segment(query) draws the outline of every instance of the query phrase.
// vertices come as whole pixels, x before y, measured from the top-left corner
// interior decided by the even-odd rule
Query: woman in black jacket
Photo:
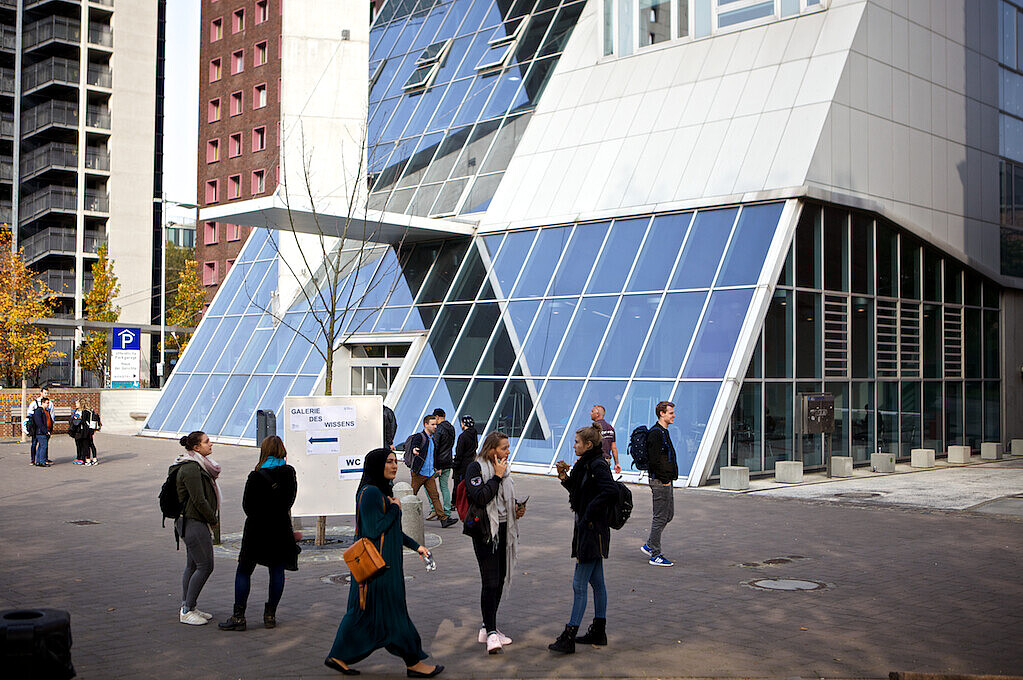
[[[457,489],[458,483],[464,478],[466,468],[475,459],[478,442],[478,434],[474,426],[474,418],[469,415],[463,415],[460,420],[462,431],[457,438],[453,463],[453,488]]]
[[[297,494],[296,470],[285,462],[286,450],[280,437],[270,436],[261,443],[259,463],[249,474],[245,485],[242,504],[246,517],[235,580],[235,596],[233,616],[218,625],[221,630],[245,631],[246,627],[245,612],[251,584],[251,577],[257,564],[269,567],[269,597],[264,607],[263,622],[265,628],[274,628],[276,624],[276,610],[283,593],[286,570],[297,571],[297,557],[300,549],[296,542],[291,523],[290,511]]]
[[[572,549],[572,556],[577,559],[573,581],[574,600],[570,621],[556,641],[548,646],[551,651],[574,654],[576,643],[606,645],[606,611],[607,597],[603,572],[603,559],[607,557],[610,537],[609,514],[617,492],[608,464],[603,460],[601,433],[598,428],[590,426],[577,430],[575,434],[574,449],[578,459],[569,473],[565,464],[559,464],[558,475],[569,494],[569,503],[575,515]],[[593,586],[595,618],[587,634],[576,639],[586,606],[588,585]]]

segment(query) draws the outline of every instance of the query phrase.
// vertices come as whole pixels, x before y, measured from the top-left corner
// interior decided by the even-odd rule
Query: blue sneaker
[[[649,559],[649,564],[653,566],[668,567],[673,567],[673,562],[662,555],[658,555]]]
[[[647,556],[650,557],[654,556],[652,551],[647,544],[645,544],[641,547],[641,551]]]

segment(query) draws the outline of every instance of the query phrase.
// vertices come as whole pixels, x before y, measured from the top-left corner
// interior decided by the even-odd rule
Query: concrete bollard
[[[1013,456],[1018,455],[1023,456],[1023,439],[1012,439],[1010,442],[1010,451]]]
[[[920,449],[911,449],[911,467],[916,468],[931,468],[935,467],[935,449]]]
[[[425,535],[422,502],[417,496],[410,494],[400,498],[402,507],[401,524],[403,532],[421,545],[425,545]]]
[[[947,462],[951,464],[962,464],[969,463],[972,451],[970,446],[954,445],[948,448]]]
[[[749,468],[744,466],[725,466],[720,469],[720,488],[726,490],[744,490],[749,488]]]
[[[984,460],[1002,460],[1002,449],[1000,443],[992,442],[983,442],[981,445],[981,458]]]
[[[833,477],[853,477],[853,458],[848,456],[832,456],[831,459],[832,469],[831,469]]]
[[[775,481],[781,483],[801,483],[803,480],[803,461],[777,461],[775,471]]]
[[[873,472],[886,473],[895,473],[895,455],[890,453],[871,453],[871,469]]]

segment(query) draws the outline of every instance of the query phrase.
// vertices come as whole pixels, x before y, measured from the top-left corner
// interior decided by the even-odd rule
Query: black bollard
[[[0,611],[0,663],[4,676],[14,678],[63,680],[75,677],[76,673],[72,665],[70,649],[72,644],[69,613],[63,610],[49,609],[13,609]]]

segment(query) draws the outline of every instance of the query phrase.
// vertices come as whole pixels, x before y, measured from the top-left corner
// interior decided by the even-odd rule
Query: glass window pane
[[[1000,375],[999,330],[999,312],[994,310],[983,310],[983,316],[984,322],[983,326],[984,344],[984,377],[990,379],[997,379]]]
[[[613,423],[627,386],[627,380],[589,380],[582,392],[581,396],[572,415],[568,420],[567,437],[562,446],[562,451],[568,451],[574,442],[574,431],[593,424],[590,414],[594,405],[598,404],[605,407],[605,421]],[[616,432],[616,444],[623,469],[627,469],[632,462],[626,463],[622,457],[623,453],[627,450],[629,432]],[[564,458],[567,462],[571,462],[569,458]]]
[[[657,295],[627,295],[623,297],[597,359],[593,372],[595,376],[618,377],[631,377],[639,353],[648,331],[661,296]]]
[[[795,263],[796,285],[808,288],[821,288],[821,230],[822,216],[820,207],[813,204],[806,204],[803,209],[795,234]]]
[[[793,378],[793,291],[776,289],[765,320],[764,331],[764,366],[765,378]]]
[[[984,441],[991,442],[998,442],[1001,440],[1000,433],[1000,382],[988,381],[984,383]]]
[[[517,352],[521,347],[538,308],[541,305],[539,300],[510,301],[507,306],[507,316],[511,324],[509,331],[513,337],[514,350]]]
[[[899,410],[900,406],[899,393],[899,382],[878,382],[878,396],[877,443],[879,451],[886,453],[899,453]]]
[[[685,288],[705,288],[710,286],[719,264],[724,247],[730,233],[738,210],[734,208],[720,210],[701,211],[697,214],[689,232],[681,257],[671,281],[670,287],[674,289]]]
[[[560,345],[577,303],[575,299],[556,299],[542,302],[537,316],[523,349],[522,370],[525,375],[540,376],[546,375]]]
[[[507,379],[477,378],[472,382],[465,399],[461,411],[471,413],[478,418],[477,427],[490,421],[493,412],[504,387]],[[481,441],[485,430],[480,429]],[[488,424],[486,431],[493,430]]]
[[[756,284],[764,265],[768,249],[773,239],[784,204],[782,202],[743,207],[715,286],[750,285]]]
[[[903,236],[901,250],[901,264],[900,268],[901,280],[900,295],[905,298],[920,299],[920,246],[907,237]]]
[[[902,382],[901,419],[901,445],[899,458],[909,458],[912,449],[921,447],[921,384],[917,382],[907,382]]]
[[[671,39],[671,0],[639,0],[639,46],[645,46],[665,41]]]
[[[873,302],[872,298],[854,297],[852,302],[850,353],[851,359],[852,378],[872,378],[874,367],[873,352],[875,343],[874,338],[874,325]]]
[[[962,304],[962,270],[958,265],[949,260],[946,260],[945,267],[945,278],[944,282],[946,303],[958,304]]]
[[[824,213],[824,244],[823,248],[824,264],[824,289],[836,291],[847,291],[849,286],[848,259],[849,242],[848,229],[848,213],[843,210],[831,207],[826,207]]]
[[[945,450],[943,435],[942,415],[943,410],[942,382],[923,382],[922,422],[922,436],[923,448],[929,448],[939,451]]]
[[[675,404],[675,422],[668,429],[676,450],[679,474],[687,477],[692,474],[692,466],[705,433],[711,411],[716,401],[720,386],[718,382],[683,382],[678,384],[671,399]]]
[[[583,384],[582,380],[549,380],[545,385],[535,412],[524,432],[520,443],[514,454],[514,461],[543,464],[551,464],[555,458],[570,460],[574,459],[574,454],[570,451],[571,443],[565,445],[561,451],[557,449],[565,433],[572,426],[569,420]]]
[[[682,373],[684,378],[722,378],[735,348],[741,326],[745,319],[753,291],[749,289],[716,291],[712,293],[706,314],[701,322],[693,347]]]
[[[794,460],[793,399],[791,383],[765,383],[764,439],[765,447],[765,470],[773,470],[777,461]]]
[[[444,299],[466,252],[469,241],[446,241],[429,275],[429,279],[424,286],[419,298],[418,302],[423,303],[439,302]]]
[[[537,233],[536,231],[520,231],[509,233],[501,249],[492,265],[492,274],[490,278],[495,287],[495,293],[499,299],[509,297],[514,283],[518,275],[522,271],[523,263]]]
[[[667,293],[636,373],[637,377],[650,378],[674,379],[678,374],[685,353],[692,339],[698,318],[703,308],[708,293],[702,292]]]
[[[420,331],[427,330],[431,328],[441,309],[440,305],[418,305],[413,308],[405,322],[403,329],[405,331]]]
[[[433,327],[421,357],[413,372],[418,375],[439,373],[439,367],[444,365],[452,348],[461,330],[470,309],[470,305],[446,305],[443,310],[437,322]]]
[[[873,221],[869,218],[855,213],[852,218],[852,237],[850,242],[852,263],[851,272],[851,288],[853,293],[869,294],[873,292],[874,271],[873,262],[874,258],[873,241]]]
[[[253,373],[267,373],[271,374],[279,372],[281,363],[285,354],[294,338],[294,332],[283,325],[278,325],[255,369]]]
[[[966,378],[979,378],[983,376],[982,369],[982,358],[983,353],[981,319],[982,321],[981,309],[964,308],[964,325],[963,329],[964,339],[965,374]]]
[[[834,399],[834,416],[835,420],[834,431],[831,436],[831,456],[849,456],[848,446],[849,428],[849,416],[848,383],[825,383],[824,391],[833,395]]]
[[[674,381],[633,381],[630,386],[613,423],[623,444],[619,449],[620,462],[623,470],[634,470],[633,462],[627,451],[627,439],[632,431],[641,424],[648,427],[656,422],[655,405],[661,401],[670,400]],[[676,454],[680,454],[680,442],[672,431],[673,440],[676,450]],[[681,463],[678,470],[683,475]],[[680,422],[676,416],[676,425]]]
[[[238,320],[235,332],[226,346],[235,350],[245,346],[249,341],[260,317],[255,315],[247,315]],[[236,351],[224,351],[215,365],[214,371],[228,373],[233,369],[240,353]],[[251,366],[243,365],[238,368],[243,371],[248,370]]]
[[[497,326],[490,344],[484,354],[476,372],[479,375],[509,376],[517,354],[517,344],[513,345],[507,317],[503,317],[495,322]]]
[[[821,360],[822,351],[821,344],[821,300],[819,294],[796,291],[796,377],[814,378],[822,375]]]
[[[557,376],[571,377],[587,375],[606,328],[611,318],[617,297],[600,297],[598,298],[584,298],[572,323],[551,374]]]
[[[398,402],[394,407],[397,424],[396,445],[398,441],[403,441],[408,435],[421,430],[420,418],[429,406],[429,398],[438,380],[437,378],[414,378],[409,379]]]
[[[859,462],[869,460],[870,454],[875,452],[874,443],[874,399],[873,394],[874,384],[869,382],[853,382],[851,386],[850,407],[852,446],[851,452],[854,462]]]
[[[225,317],[217,330],[204,354],[197,363],[195,373],[209,373],[214,366],[227,345],[228,341],[232,334],[241,317]]]
[[[193,335],[179,359],[172,374],[171,379],[178,373],[187,373],[192,371],[212,338],[216,336],[217,327],[224,322],[219,318],[207,316],[200,322],[200,327]]]
[[[521,259],[515,264],[516,268],[521,268],[522,273],[516,286],[513,297],[525,297],[540,296],[544,294],[551,280],[552,275],[571,233],[571,227],[542,229],[524,267]]]
[[[947,446],[963,445],[963,383],[957,382],[945,382],[945,442]]]
[[[630,292],[659,290],[664,288],[694,214],[690,212],[655,217],[627,287]]]
[[[401,307],[388,307],[382,310],[373,331],[378,332],[389,332],[400,331],[407,316],[410,308],[406,306]]]
[[[928,248],[924,252],[924,300],[941,302],[942,298],[941,296],[942,290],[941,270],[942,260],[940,255]]]
[[[718,21],[718,27],[723,28],[744,22],[759,19],[770,16],[775,12],[774,0],[768,0],[768,1],[734,10],[719,13],[717,17]]]
[[[210,405],[214,404],[220,396],[228,376],[224,375],[212,375],[197,391],[191,408],[181,423],[182,432],[188,432],[202,430],[208,415]]]
[[[534,401],[538,393],[538,386],[536,382],[531,380],[511,380],[494,414],[490,429],[500,431],[508,435],[511,448],[513,449],[521,437],[526,425],[526,420],[532,412]]]
[[[261,313],[270,308],[270,293],[277,288],[278,274],[278,265],[276,260],[269,264],[255,263],[247,273],[227,311],[228,314]],[[260,278],[259,274],[266,274]]]
[[[942,377],[942,309],[941,305],[924,304],[923,308],[922,335],[922,349],[923,377],[928,378],[937,378]]]
[[[731,460],[729,464],[748,467],[751,473],[762,471],[762,446],[761,383],[748,383],[743,385],[732,414],[730,428]]]
[[[595,261],[599,250],[610,225],[610,221],[577,225],[552,282],[548,295],[577,295],[581,293]]]
[[[466,261],[461,270],[449,296],[448,301],[473,301],[477,296],[486,274],[485,267],[476,247],[472,247],[469,251]]]
[[[975,450],[979,449],[983,438],[983,382],[967,381],[965,389],[965,445],[971,446]]]
[[[241,391],[234,395],[235,402],[229,412],[227,420],[220,433],[222,437],[240,437],[247,434],[254,437],[256,432],[246,433],[244,430],[257,409],[257,405],[270,380],[270,376],[252,376]],[[283,420],[279,426],[283,428]]]
[[[469,384],[470,379],[454,378],[444,378],[437,383],[434,393],[428,400],[424,400],[425,414],[432,413],[435,408],[442,408],[447,415],[447,419],[455,425],[456,431],[460,431],[457,424],[459,416],[467,414],[476,417],[474,413],[464,411],[459,412],[458,408]],[[408,433],[413,432],[412,425],[418,430],[422,429],[421,420],[409,424]],[[482,427],[483,423],[477,418],[477,425]]]
[[[612,293],[621,291],[628,275],[650,221],[649,217],[634,219],[616,220],[613,224],[600,256],[594,268],[587,287],[587,293]],[[578,266],[585,267],[585,263],[579,262]]]
[[[250,380],[250,375],[232,375],[228,379],[220,396],[209,410],[209,414],[203,427],[207,434],[213,436],[218,435],[223,431],[228,419],[236,409],[240,407],[239,398],[245,385]]]
[[[477,364],[500,318],[500,309],[496,303],[485,303],[476,305],[464,329],[461,337],[452,355],[445,372],[449,374],[473,374]]]

